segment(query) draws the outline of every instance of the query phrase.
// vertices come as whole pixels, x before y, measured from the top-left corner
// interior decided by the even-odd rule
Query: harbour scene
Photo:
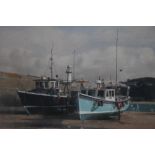
[[[153,68],[155,55],[154,49],[155,49],[152,39],[153,37],[154,27],[0,27],[1,39],[2,41],[0,49],[0,112],[0,128],[5,129],[59,129],[155,129],[155,73]],[[17,40],[12,40],[14,36]]]

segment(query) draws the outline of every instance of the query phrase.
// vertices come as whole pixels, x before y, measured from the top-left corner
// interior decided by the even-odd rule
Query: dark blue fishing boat
[[[51,56],[51,78],[41,77],[43,78],[37,79],[35,81],[35,89],[27,91],[17,91],[18,94],[20,98],[21,102],[24,106],[28,114],[34,111],[41,112],[46,112],[48,111],[53,113],[61,112],[65,112],[72,108],[72,105],[70,104],[69,87],[72,81],[71,76],[71,70],[70,66],[67,66],[66,75],[67,73],[67,79],[68,80],[64,81],[59,80],[57,74],[55,80],[53,77],[53,70],[52,68],[53,60],[52,56]],[[62,88],[64,88],[64,91],[62,91]],[[52,51],[51,49],[51,55],[52,55]]]
[[[48,79],[42,78],[35,81],[36,83],[36,88],[32,90],[28,91],[19,91],[17,92],[20,98],[22,103],[28,112],[29,112],[32,110],[37,109],[41,110],[42,109],[48,109],[52,110],[56,112],[57,111],[64,111],[67,107],[69,104],[68,100],[68,96],[64,94],[60,94],[59,85],[59,81],[55,79]]]

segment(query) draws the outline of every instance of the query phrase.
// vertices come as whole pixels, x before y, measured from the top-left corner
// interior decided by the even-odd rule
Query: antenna
[[[117,85],[117,69],[118,71],[117,66],[117,52],[118,40],[118,28],[117,30],[116,43],[116,87]]]
[[[51,53],[51,59],[50,57],[51,63],[51,68],[50,66],[51,72],[51,79],[53,79],[53,50],[54,46],[52,44]]]

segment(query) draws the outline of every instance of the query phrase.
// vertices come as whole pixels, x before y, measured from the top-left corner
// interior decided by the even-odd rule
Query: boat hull
[[[33,111],[37,112],[35,111],[40,111],[49,110],[49,109],[55,112],[64,111],[66,111],[69,106],[69,101],[67,96],[62,96],[46,94],[36,93],[23,91],[19,91],[17,92],[20,98],[21,102],[26,109],[27,110],[28,110],[27,112]]]
[[[79,116],[81,120],[92,119],[102,119],[108,116],[119,116],[120,113],[127,110],[129,106],[129,100],[127,100],[123,101],[123,106],[119,108],[118,107],[116,103],[111,101],[107,101],[100,98],[98,98],[83,94],[80,93],[78,99],[78,108]]]

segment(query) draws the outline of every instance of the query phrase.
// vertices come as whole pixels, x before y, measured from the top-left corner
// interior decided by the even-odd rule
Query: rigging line
[[[49,74],[48,75],[50,74],[47,72],[49,72],[50,60],[48,60],[48,63],[45,69],[44,74],[45,75]]]
[[[53,68],[55,75],[59,75],[58,74],[56,67],[56,65],[53,61]]]
[[[50,58],[51,62],[51,67],[50,65],[51,73],[51,77],[53,80],[54,76],[54,72],[56,76],[57,72],[56,67],[54,60],[53,55],[53,50],[54,46],[52,44],[51,55],[51,60]]]
[[[51,60],[50,58],[51,62],[51,67],[50,65],[51,73],[51,79],[53,79],[53,47],[52,45],[51,52]]]
[[[56,64],[54,60],[53,55],[52,56],[52,62],[53,60],[52,65],[52,70],[53,78],[55,77],[53,76],[58,74],[56,67]]]
[[[116,87],[117,85],[117,79],[118,81],[117,73],[118,68],[117,70],[118,67],[117,66],[117,61],[118,57],[117,59],[118,55],[117,57],[118,51],[117,52],[118,40],[118,28],[117,30],[116,43]]]
[[[73,55],[73,80],[75,80],[75,60],[76,54],[76,50],[74,48]]]

